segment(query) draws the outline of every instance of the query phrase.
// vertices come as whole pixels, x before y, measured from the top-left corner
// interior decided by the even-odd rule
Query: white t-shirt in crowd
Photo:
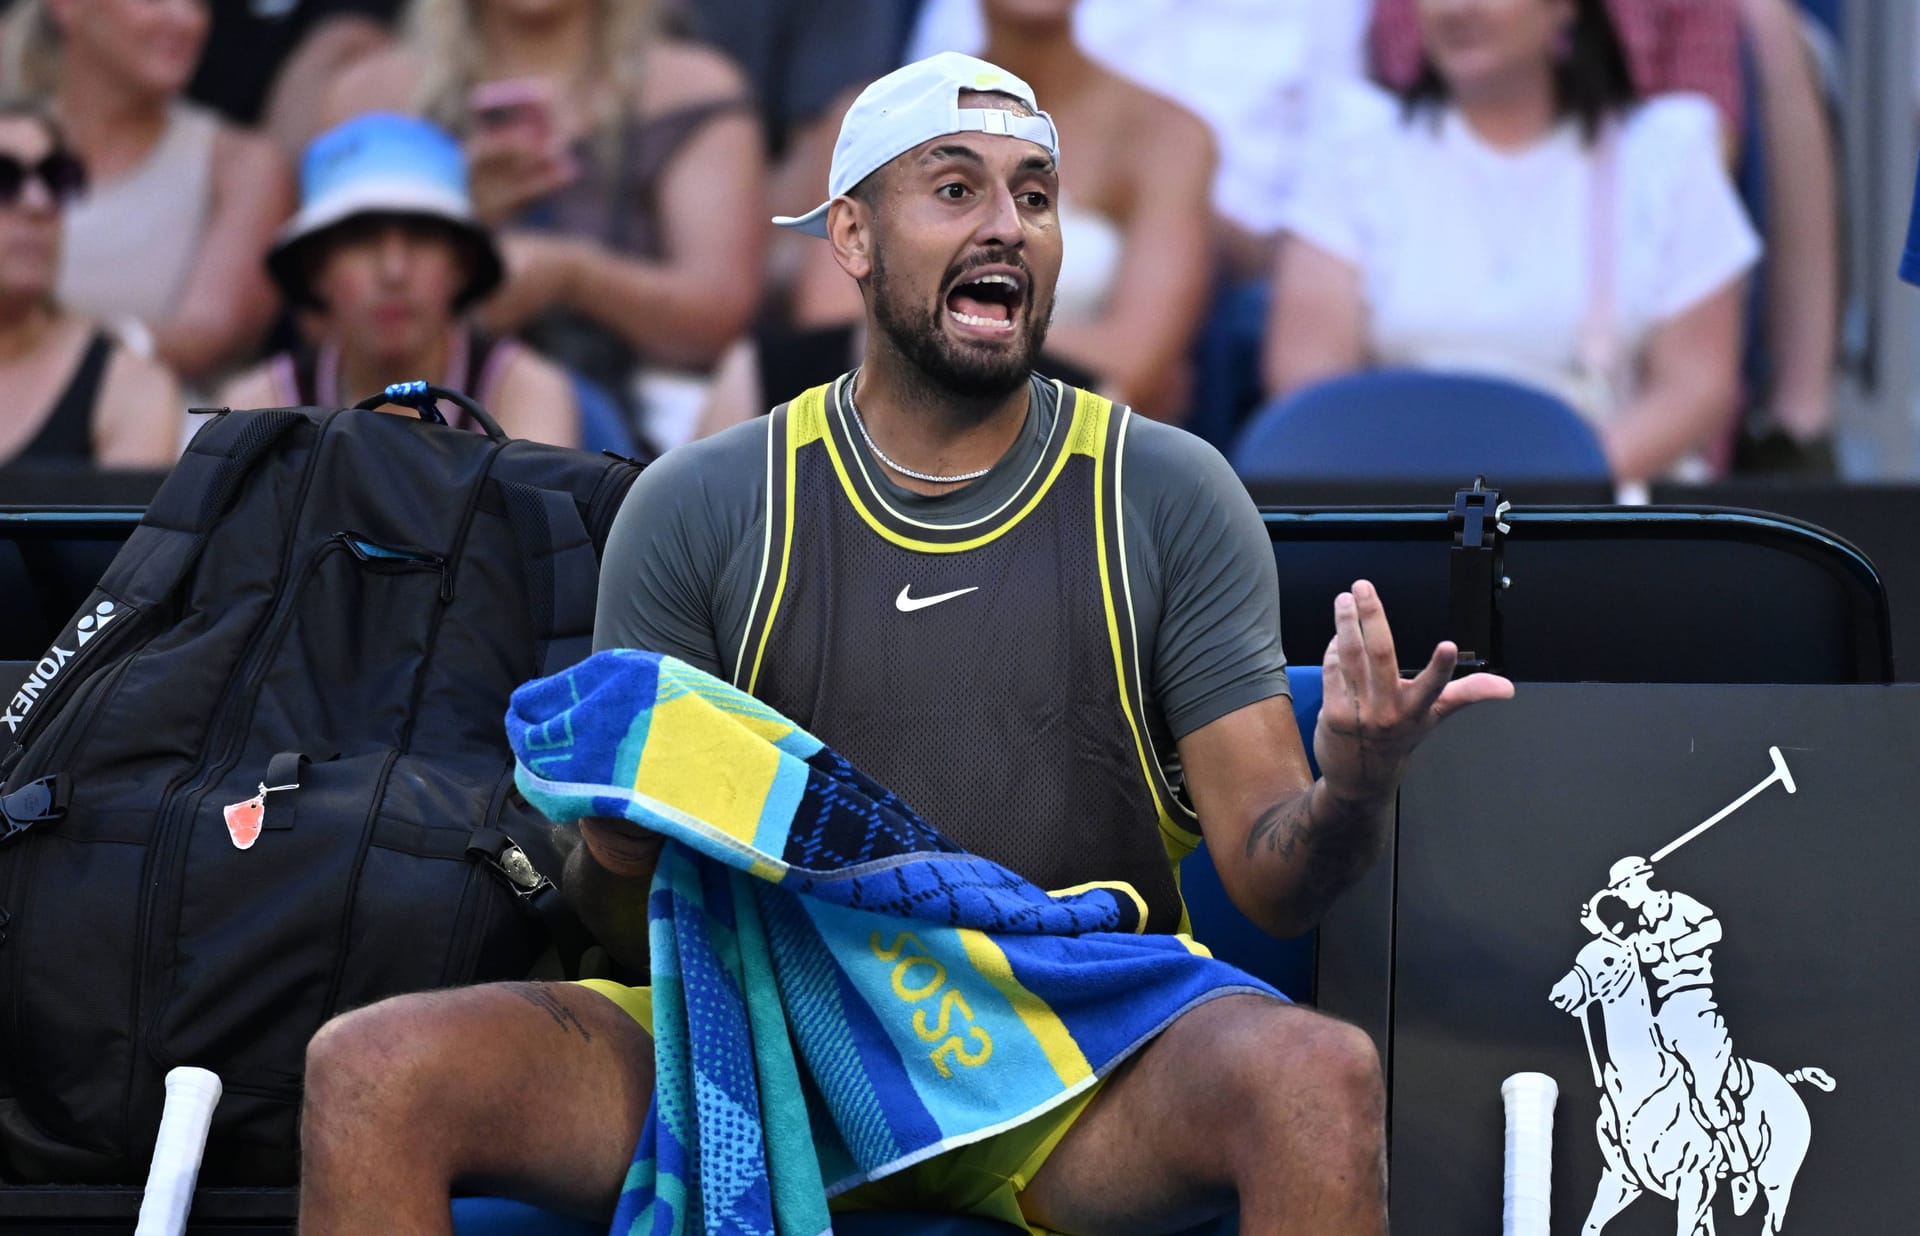
[[[1373,364],[1489,373],[1548,388],[1599,423],[1618,408],[1581,364],[1599,251],[1594,241],[1596,152],[1571,120],[1526,150],[1504,152],[1481,141],[1457,111],[1427,109],[1408,117],[1398,102],[1375,89],[1355,87],[1342,100],[1356,117],[1343,141],[1317,146],[1286,218],[1287,230],[1356,267],[1362,278]],[[1614,159],[1611,345],[1616,395],[1629,398],[1633,365],[1653,328],[1691,308],[1747,271],[1760,255],[1760,242],[1723,169],[1716,112],[1704,96],[1666,95],[1637,104],[1618,125]]]
[[[1216,211],[1256,235],[1277,231],[1311,137],[1322,128],[1326,82],[1362,82],[1366,74],[1365,36],[1373,0],[1083,0],[1074,11],[1075,39],[1086,52],[1122,75],[1187,107],[1211,126],[1220,152],[1212,194]],[[978,55],[985,43],[985,26],[978,0],[925,0],[906,51],[909,62],[945,49]]]

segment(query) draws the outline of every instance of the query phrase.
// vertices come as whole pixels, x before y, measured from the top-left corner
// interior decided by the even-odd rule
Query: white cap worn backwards
[[[828,200],[802,217],[774,216],[773,223],[825,238],[828,205],[892,159],[938,137],[965,132],[1008,135],[1035,143],[1059,160],[1057,131],[1050,116],[1038,107],[1032,88],[1022,79],[978,58],[952,52],[942,52],[898,69],[870,84],[854,101],[843,120],[831,163]],[[958,99],[962,92],[1000,92],[1018,99],[1035,113],[1030,117],[992,108],[961,108]]]

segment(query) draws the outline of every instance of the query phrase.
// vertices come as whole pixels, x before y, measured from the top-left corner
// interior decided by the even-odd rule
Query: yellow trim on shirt
[[[967,551],[992,543],[1015,527],[1042,502],[1063,470],[1069,458],[1076,453],[1086,453],[1098,460],[1104,445],[1105,418],[1111,406],[1107,401],[1073,387],[1075,395],[1069,447],[1058,452],[1044,479],[1024,505],[1010,517],[978,536],[963,541],[941,542],[923,540],[900,533],[883,522],[874,514],[856,485],[832,435],[821,431],[831,463],[854,510],[874,532],[895,545],[917,552],[947,554]],[[1098,433],[1087,433],[1088,424],[1082,417],[1097,421]],[[1097,443],[1092,450],[1080,450],[1089,441]]]

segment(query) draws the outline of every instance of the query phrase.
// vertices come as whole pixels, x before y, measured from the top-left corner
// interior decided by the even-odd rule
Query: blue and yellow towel
[[[1190,1007],[1232,992],[1279,994],[1179,937],[1142,935],[1144,904],[1122,883],[1049,894],[996,864],[958,850],[887,791],[799,727],[739,690],[669,657],[612,650],[515,692],[507,721],[521,792],[550,818],[621,817],[669,837],[649,897],[657,1094],[612,1229],[620,1236],[660,1236],[696,1232],[813,1236],[830,1230],[826,1197],[1026,1122],[1084,1091]]]

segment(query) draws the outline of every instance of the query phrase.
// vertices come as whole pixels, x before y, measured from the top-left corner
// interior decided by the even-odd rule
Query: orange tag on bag
[[[263,831],[265,800],[267,795],[274,792],[300,789],[298,782],[270,787],[261,782],[255,796],[240,802],[226,805],[223,809],[224,818],[232,841],[236,848],[246,850],[254,845]]]
[[[264,816],[264,792],[241,802],[226,805],[223,809],[224,818],[234,846],[242,850],[249,849],[257,840],[262,832]]]

